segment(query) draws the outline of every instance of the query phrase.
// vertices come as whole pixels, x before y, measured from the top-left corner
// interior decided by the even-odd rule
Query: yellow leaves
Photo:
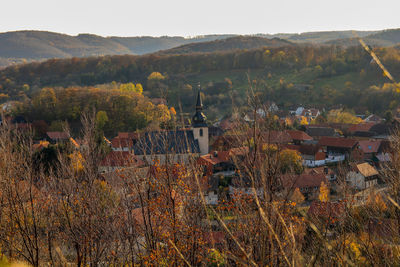
[[[335,110],[331,110],[328,115],[327,118],[328,122],[331,123],[339,123],[354,124],[358,124],[362,122],[362,119],[357,117],[350,113],[345,111]]]
[[[262,151],[266,153],[268,152],[273,153],[271,152],[276,152],[278,149],[277,145],[273,144],[264,143],[263,145],[262,143]],[[253,142],[254,144],[254,141]]]
[[[323,182],[322,182],[320,186],[319,200],[322,202],[327,202],[329,199],[329,189],[327,185]]]
[[[367,201],[367,205],[374,209],[378,211],[383,212],[387,210],[387,206],[381,195],[382,194],[375,194],[371,193],[368,197]]]
[[[125,92],[135,92],[141,94],[142,94],[143,90],[143,88],[141,84],[139,83],[135,85],[134,83],[128,83],[124,84],[121,84],[119,88],[120,91]]]
[[[160,72],[153,72],[148,76],[148,80],[163,80],[165,79],[165,75],[164,77]]]
[[[158,118],[160,122],[166,122],[170,120],[171,119],[171,115],[169,110],[167,106],[163,104],[159,104],[158,106],[157,104],[157,110]]]
[[[309,123],[306,117],[305,116],[301,116],[300,123],[302,125],[308,125]]]
[[[75,172],[79,172],[82,171],[84,167],[83,166],[84,160],[80,152],[75,151],[71,154],[67,156],[71,159],[71,165],[73,169]]]

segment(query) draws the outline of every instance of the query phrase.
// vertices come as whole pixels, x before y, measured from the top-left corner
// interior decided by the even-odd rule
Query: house
[[[70,140],[70,136],[67,132],[63,132],[55,131],[53,132],[47,132],[46,134],[47,138],[46,136],[47,141],[48,141],[53,144],[60,143],[64,143]]]
[[[374,135],[373,134],[372,138],[377,139],[384,139],[388,140],[394,129],[398,128],[397,127],[396,123],[393,123],[393,125],[385,123],[377,123],[371,127],[370,130]]]
[[[325,165],[326,161],[326,154],[323,150],[321,146],[317,145],[310,144],[308,145],[304,144],[299,146],[299,151],[303,159],[303,165],[309,167],[316,167]]]
[[[310,173],[308,174],[304,173],[300,175],[285,175],[282,177],[283,187],[287,190],[294,191],[297,187],[306,199],[310,200],[316,198],[319,194],[319,190],[322,183],[328,185],[328,181],[325,174],[318,174]]]
[[[293,130],[288,130],[285,132],[287,132],[295,145],[299,145],[303,143],[308,141],[312,141],[313,139],[312,137],[307,134],[307,133],[303,131]]]
[[[318,126],[314,126],[310,125],[312,126],[306,126],[306,132],[309,136],[313,137],[313,139],[317,140],[323,137],[331,137],[338,136],[335,130],[336,129],[334,129],[330,127]]]
[[[114,137],[111,141],[111,147],[113,151],[132,151],[133,147],[133,139],[126,138],[122,138],[118,136],[116,137]]]
[[[310,109],[303,109],[302,114],[301,112],[301,116],[306,117],[308,121],[314,120],[315,119],[320,115],[320,111],[317,109],[312,108]]]
[[[338,162],[343,161],[347,159],[358,159],[362,156],[358,148],[358,141],[353,139],[344,138],[336,137],[324,137],[320,139],[318,144],[324,148],[324,152],[327,154],[326,163],[334,162]]]
[[[298,107],[294,113],[296,116],[301,116],[302,112],[303,114],[304,108],[305,107],[300,107],[302,106]]]
[[[139,133],[129,132],[118,132],[118,135],[111,140],[111,146],[112,150],[117,151],[132,151],[134,145],[139,137]]]
[[[353,125],[348,128],[348,133],[352,136],[368,137],[374,135],[373,132],[370,131],[371,129],[375,124],[376,123],[370,122],[366,123],[355,124]]]
[[[213,175],[217,175],[221,174],[225,176],[228,175],[235,175],[236,166],[234,157],[240,157],[245,155],[249,151],[247,147],[243,147],[241,148],[233,148],[227,151],[214,151],[208,154],[201,156],[196,160],[199,165],[204,167],[205,175],[209,176]]]
[[[310,144],[294,145],[288,144],[290,145],[283,146],[288,149],[295,150],[300,153],[300,154],[303,159],[303,165],[307,167],[311,167],[311,168],[325,165],[325,161],[326,155],[325,153],[320,146],[314,144]]]
[[[327,167],[317,167],[315,168],[306,168],[304,171],[304,173],[309,174],[324,174],[329,181],[332,182],[336,180],[337,176],[336,174],[331,168]]]
[[[380,123],[384,121],[384,119],[374,114],[369,115],[367,118],[366,117],[364,121],[368,123],[370,122],[375,123]]]
[[[359,147],[363,153],[364,155],[364,160],[372,160],[374,156],[375,156],[378,154],[382,141],[380,140],[361,140],[357,143],[359,143]]]
[[[126,151],[110,151],[100,163],[99,166],[99,172],[103,173],[107,172],[111,172],[115,170],[120,169],[133,168],[131,167],[138,168],[142,167],[145,165],[143,161],[130,152]]]
[[[288,132],[284,131],[270,130],[269,131],[265,131],[260,133],[259,136],[260,136],[260,140],[262,143],[273,144],[280,144],[280,145],[284,144],[288,144],[292,142],[293,142],[293,140]],[[253,135],[253,131],[252,130],[249,134]]]
[[[363,190],[371,187],[377,184],[378,182],[378,172],[373,166],[368,163],[361,163],[363,164],[359,164],[353,165],[351,171],[349,171],[346,177],[346,181],[353,187],[359,190]]]

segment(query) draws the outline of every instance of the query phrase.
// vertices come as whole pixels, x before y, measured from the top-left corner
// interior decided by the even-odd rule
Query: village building
[[[55,131],[53,132],[47,132],[46,135],[46,140],[50,142],[52,144],[61,143],[65,143],[69,141],[70,137],[70,135],[66,132]]]
[[[136,157],[133,153],[126,151],[110,151],[100,163],[99,166],[99,172],[102,173],[112,172],[112,171],[125,169],[130,168],[139,168],[144,166],[145,165],[143,161]]]
[[[374,157],[378,154],[382,141],[383,140],[360,140],[359,142],[359,146],[360,150],[363,152],[364,157],[363,157],[365,161],[372,161]]]
[[[318,140],[323,137],[333,137],[338,136],[338,135],[335,130],[331,127],[319,126],[306,126],[306,130],[305,132],[315,140]]]
[[[161,130],[159,131],[147,132],[139,136],[137,141],[133,145],[133,153],[142,160],[150,164],[155,161],[162,163],[169,161],[172,162],[181,162],[185,163],[189,162],[190,158],[197,158],[198,156],[208,154],[209,148],[209,138],[208,127],[206,121],[206,116],[202,113],[203,107],[200,91],[200,88],[197,95],[196,112],[192,119],[192,125],[191,129],[174,130],[168,131]]]
[[[371,165],[367,163],[362,163],[360,164],[353,165],[351,171],[349,171],[346,177],[347,182],[354,188],[359,190],[363,190],[371,187],[378,184],[378,171]]]
[[[293,130],[289,130],[285,131],[287,132],[293,141],[293,142],[295,145],[299,145],[306,142],[314,140],[313,139],[313,138],[307,134],[307,133],[303,131]]]
[[[333,137],[324,137],[320,139],[318,144],[323,147],[323,151],[327,154],[326,161],[327,163],[338,162],[351,159],[360,159],[362,156],[362,152],[358,148],[358,141],[353,139]]]
[[[294,191],[297,187],[303,195],[307,200],[312,200],[318,197],[321,184],[324,183],[328,186],[328,181],[325,174],[304,173],[300,175],[285,175],[282,177],[283,181],[283,185],[286,190]]]

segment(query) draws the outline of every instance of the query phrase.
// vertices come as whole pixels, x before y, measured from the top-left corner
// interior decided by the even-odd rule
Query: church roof
[[[192,153],[200,153],[200,150],[198,140],[195,140],[192,130],[179,130],[175,131],[158,131],[148,132],[141,136],[138,141],[134,146],[134,155],[157,155],[171,153],[181,154]]]

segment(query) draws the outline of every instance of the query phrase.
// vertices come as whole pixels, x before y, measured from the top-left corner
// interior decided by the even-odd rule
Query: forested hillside
[[[203,53],[178,55],[113,56],[49,60],[43,63],[34,63],[8,68],[0,72],[1,101],[24,99],[25,95],[30,98],[44,87],[92,86],[114,82],[131,82],[143,84],[144,95],[159,98],[166,98],[171,106],[178,107],[181,102],[184,112],[192,112],[194,87],[200,81],[205,94],[205,102],[212,120],[231,112],[232,103],[239,106],[245,103],[249,80],[256,83],[257,92],[263,101],[272,100],[285,109],[301,104],[324,108],[342,106],[353,109],[357,112],[366,112],[383,113],[390,105],[395,106],[400,103],[397,95],[393,90],[397,87],[383,84],[390,82],[362,47],[354,47],[345,49],[335,46],[288,46],[277,48],[266,48],[244,51],[237,51],[226,53]],[[400,75],[400,57],[399,50],[395,48],[378,48],[374,50],[395,78]],[[147,78],[153,72],[160,72],[164,77],[154,83]]]
[[[165,54],[180,54],[201,53],[224,52],[233,51],[243,49],[254,49],[258,48],[267,47],[271,48],[276,47],[290,46],[292,43],[288,41],[281,39],[277,38],[269,39],[260,37],[250,36],[238,36],[225,39],[217,40],[209,42],[192,43],[167,50],[161,51],[158,53]]]
[[[152,37],[148,36],[126,37],[104,37],[91,34],[80,34],[76,36],[72,36],[58,33],[41,31],[21,31],[0,33],[0,68],[5,66],[34,61],[42,61],[47,59],[56,58],[86,57],[91,56],[133,54],[140,55],[183,46],[177,50],[167,51],[176,53],[224,51],[240,48],[250,49],[262,46],[280,46],[285,44],[273,39],[277,38],[295,43],[325,44],[323,43],[344,45],[346,46],[358,44],[354,37],[354,33],[361,37],[365,38],[368,44],[380,46],[392,46],[398,43],[400,39],[400,35],[399,30],[395,30],[377,31],[335,31],[275,34],[258,34],[253,36],[262,38],[271,39],[270,42],[262,39],[257,40],[251,36],[244,36],[241,41],[230,47],[234,42],[230,41],[229,44],[222,43],[225,38],[236,37],[240,40],[240,36],[229,34],[209,35],[192,37],[188,38],[177,36],[172,36]],[[211,42],[209,41],[222,40],[213,44],[204,44],[194,45],[198,43]],[[222,45],[228,45],[225,49]]]
[[[103,37],[91,34],[81,34],[74,36],[52,32],[36,31],[18,31],[12,32],[0,33],[0,67],[35,60],[43,60],[51,58],[62,58],[81,57],[105,55],[138,54],[143,54],[155,52],[160,50],[167,49],[189,43],[210,41],[229,37],[233,35],[211,35],[192,38],[175,37]]]

